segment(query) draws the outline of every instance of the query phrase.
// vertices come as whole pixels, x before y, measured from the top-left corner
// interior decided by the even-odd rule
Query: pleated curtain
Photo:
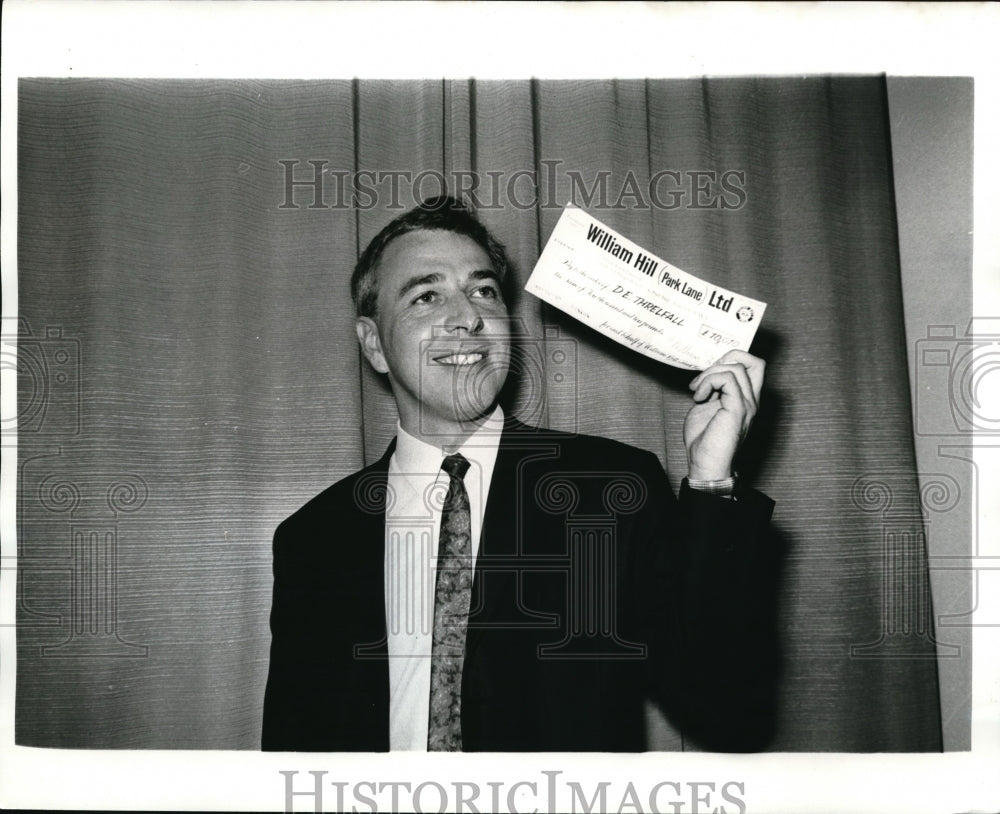
[[[752,351],[769,363],[761,412],[739,463],[743,477],[777,501],[774,524],[781,554],[774,571],[781,663],[774,751],[931,751],[941,749],[937,673],[913,449],[884,77],[813,77],[623,81],[313,81],[21,80],[18,105],[19,414],[17,743],[62,748],[256,749],[268,655],[272,533],[279,521],[325,487],[380,456],[395,432],[395,408],[385,383],[361,362],[347,283],[359,252],[382,225],[420,198],[477,178],[481,218],[508,247],[521,289],[565,203],[572,199],[613,228],[687,272],[769,303]],[[690,375],[640,358],[522,292],[513,305],[530,347],[508,409],[553,427],[615,438],[657,453],[676,488],[687,469],[681,435]],[[650,706],[649,748],[682,750],[684,738]],[[400,173],[396,195],[375,173]]]

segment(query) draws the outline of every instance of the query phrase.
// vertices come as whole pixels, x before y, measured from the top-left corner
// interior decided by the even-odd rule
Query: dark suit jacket
[[[703,746],[726,751],[763,747],[773,647],[753,575],[762,562],[772,501],[754,490],[742,490],[736,502],[682,488],[679,503],[654,455],[607,439],[536,430],[507,419],[487,500],[474,583],[462,687],[462,741],[467,751],[640,751],[645,748],[644,698],[652,697]],[[267,751],[387,751],[389,698],[384,591],[384,508],[390,448],[378,462],[330,487],[282,523],[275,533],[271,661],[265,697],[262,746]]]

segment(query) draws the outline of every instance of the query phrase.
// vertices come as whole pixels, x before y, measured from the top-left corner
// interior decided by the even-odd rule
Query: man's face
[[[383,254],[377,270],[377,317],[359,317],[356,330],[366,356],[375,369],[388,375],[404,429],[416,435],[448,435],[491,412],[507,374],[510,356],[510,331],[508,314],[495,271],[487,254],[472,238],[449,231],[413,231],[393,240]]]

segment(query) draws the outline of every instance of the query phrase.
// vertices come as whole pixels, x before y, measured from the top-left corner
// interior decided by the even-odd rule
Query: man
[[[450,197],[426,202],[387,225],[362,254],[352,279],[359,342],[369,364],[387,377],[400,415],[396,439],[378,462],[332,486],[282,523],[275,533],[271,663],[264,704],[263,749],[317,751],[411,749],[516,751],[637,751],[645,748],[644,702],[651,697],[702,747],[737,750],[759,748],[766,742],[773,648],[756,576],[764,562],[771,500],[735,481],[732,461],[757,409],[765,363],[749,354],[733,350],[691,382],[694,403],[683,425],[690,469],[677,501],[655,456],[610,440],[525,427],[497,406],[515,344],[504,291],[509,272],[504,249],[467,209]]]

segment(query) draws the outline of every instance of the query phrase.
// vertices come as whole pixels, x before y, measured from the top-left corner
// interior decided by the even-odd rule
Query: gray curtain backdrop
[[[783,553],[776,577],[783,666],[774,750],[918,751],[942,748],[922,512],[915,471],[884,81],[883,77],[634,81],[306,81],[21,80],[19,99],[19,406],[17,743],[72,748],[257,749],[269,643],[270,541],[277,523],[320,490],[381,454],[395,430],[395,409],[385,384],[360,362],[347,283],[358,252],[380,227],[422,195],[467,189],[476,178],[481,217],[507,245],[522,286],[567,199],[686,271],[770,303],[753,351],[769,362],[765,401],[740,466],[744,475],[778,502],[774,520]],[[528,420],[622,440],[657,453],[676,487],[686,470],[681,435],[689,375],[640,358],[523,294],[514,307],[533,346],[508,403]],[[680,750],[684,739],[650,708],[650,747]]]

